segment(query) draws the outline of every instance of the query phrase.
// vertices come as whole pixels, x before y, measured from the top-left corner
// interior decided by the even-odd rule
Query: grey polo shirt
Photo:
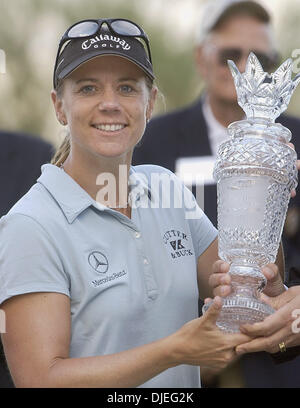
[[[81,357],[111,354],[146,344],[169,335],[179,329],[182,325],[198,316],[197,258],[217,236],[217,232],[198,206],[193,196],[173,174],[158,166],[137,166],[130,169],[132,212],[131,219],[116,211],[97,203],[66,173],[54,165],[42,165],[42,175],[31,189],[0,221],[0,303],[13,296],[33,292],[55,292],[67,295],[71,303],[72,334],[70,348],[70,357]],[[142,387],[200,387],[200,367],[182,365],[167,370],[142,385]],[[161,197],[168,184],[156,183],[155,174],[171,177],[170,190],[171,199]],[[180,207],[180,195],[186,195]]]

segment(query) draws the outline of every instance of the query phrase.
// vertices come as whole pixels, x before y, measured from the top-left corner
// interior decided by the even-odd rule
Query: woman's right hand
[[[202,317],[193,320],[187,323],[183,326],[177,332],[170,336],[173,340],[173,358],[176,365],[181,364],[186,364],[204,366],[212,368],[221,369],[227,366],[232,360],[236,358],[235,347],[238,345],[249,341],[250,337],[244,334],[238,333],[230,334],[222,331],[215,325],[222,307],[222,298],[216,297],[207,311]]]

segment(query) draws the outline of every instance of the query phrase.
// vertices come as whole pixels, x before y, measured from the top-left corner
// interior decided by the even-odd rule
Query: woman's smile
[[[115,123],[103,123],[99,124],[95,124],[91,126],[103,132],[114,133],[119,132],[119,131],[124,129],[126,125],[125,124]]]

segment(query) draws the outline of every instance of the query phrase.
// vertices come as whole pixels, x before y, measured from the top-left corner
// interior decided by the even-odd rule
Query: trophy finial
[[[300,80],[300,74],[296,75],[292,81],[292,60],[288,59],[272,74],[264,72],[263,68],[255,54],[251,52],[247,60],[246,68],[244,73],[240,73],[236,65],[233,61],[229,60],[228,64],[234,80],[239,104],[245,112],[248,119],[255,118],[263,118],[273,122],[280,114],[286,110],[290,101],[292,95]]]

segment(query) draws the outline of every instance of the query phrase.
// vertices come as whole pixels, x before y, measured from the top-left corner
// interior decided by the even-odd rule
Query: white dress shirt
[[[203,102],[203,114],[207,125],[208,137],[212,152],[212,154],[208,156],[188,157],[179,158],[176,160],[175,171],[178,176],[184,181],[186,185],[202,185],[215,184],[215,181],[213,177],[213,170],[219,145],[229,138],[227,128],[220,124],[214,116],[207,98],[205,98]],[[199,145],[201,142],[199,134]]]
[[[227,128],[220,124],[214,116],[210,106],[207,98],[205,98],[203,104],[203,113],[205,120],[207,124],[208,136],[210,144],[214,158],[216,158],[219,145],[223,142],[229,138],[229,136]]]

